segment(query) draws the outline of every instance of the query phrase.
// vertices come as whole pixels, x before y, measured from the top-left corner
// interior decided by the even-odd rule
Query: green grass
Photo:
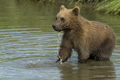
[[[99,7],[95,10],[99,11],[102,11],[106,13],[112,13],[110,14],[120,15],[120,0],[105,0],[103,1],[96,6]]]
[[[83,3],[81,4],[86,3],[96,3],[101,1],[103,0],[26,0],[27,1],[37,1],[41,3],[49,3],[47,2],[52,3],[50,2],[54,3],[58,2],[59,3],[64,3],[62,2],[66,3],[70,3],[68,4],[76,3],[74,4],[79,3]],[[26,1],[24,0],[22,0],[22,1]]]
[[[112,14],[116,15],[120,15],[120,0],[21,0],[24,1],[35,1],[39,3],[46,4],[46,3],[59,4],[72,5],[76,5],[80,6],[82,3],[82,5],[87,4],[89,5],[89,3],[93,5],[91,6],[97,8],[94,10],[99,11]]]

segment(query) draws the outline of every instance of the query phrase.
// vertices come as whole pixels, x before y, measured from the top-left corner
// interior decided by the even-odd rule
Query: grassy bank
[[[72,4],[77,5],[79,6],[80,5],[88,4],[92,4],[92,7],[94,7],[96,11],[100,11],[106,13],[108,13],[116,15],[120,15],[120,0],[26,0],[28,1],[36,1],[36,2],[45,4],[48,3],[57,4],[61,4],[74,5]],[[25,1],[25,0],[21,0],[24,1]]]
[[[95,10],[99,11],[102,11],[106,13],[112,13],[110,14],[120,15],[120,0],[105,0],[103,1],[96,6],[99,7]]]
[[[87,3],[97,3],[102,1],[104,0],[20,0],[23,1],[36,1],[40,3],[62,3],[67,4],[65,3],[69,4],[73,4],[82,3],[82,4]]]

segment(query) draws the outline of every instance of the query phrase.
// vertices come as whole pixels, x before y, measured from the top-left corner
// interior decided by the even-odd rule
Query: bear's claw
[[[56,63],[60,62],[61,65],[63,63],[63,59],[59,58],[58,59],[56,62]]]

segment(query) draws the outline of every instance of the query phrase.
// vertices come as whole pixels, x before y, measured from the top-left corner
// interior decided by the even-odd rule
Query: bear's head
[[[72,29],[71,24],[74,23],[74,19],[75,21],[80,14],[80,8],[79,7],[75,7],[72,9],[66,9],[63,4],[60,8],[60,12],[57,14],[55,23],[52,25],[53,29],[56,31],[60,31],[71,30]]]

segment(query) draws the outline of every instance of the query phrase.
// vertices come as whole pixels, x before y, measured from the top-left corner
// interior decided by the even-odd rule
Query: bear
[[[115,35],[112,29],[106,24],[101,22],[95,21],[90,21],[84,18],[80,15],[80,8],[77,6],[72,9],[68,9],[63,5],[61,5],[60,10],[56,17],[56,21],[54,22],[52,26],[54,30],[59,32],[62,31],[63,31],[63,34],[59,51],[58,56],[57,62],[61,61],[63,63],[67,61],[71,56],[72,52],[72,48],[73,49],[78,53],[78,62],[80,63],[84,63],[91,59],[98,61],[103,61],[110,60],[110,58],[112,54],[113,50],[115,46]]]

